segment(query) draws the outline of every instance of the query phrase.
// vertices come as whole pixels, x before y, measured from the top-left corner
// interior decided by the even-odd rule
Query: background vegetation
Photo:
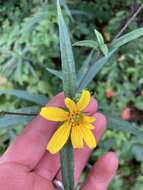
[[[40,104],[44,104],[46,100],[45,96],[49,98],[62,90],[61,80],[49,72],[52,69],[60,70],[61,66],[59,48],[59,43],[57,25],[57,19],[56,6],[53,1],[35,0],[19,0],[8,0],[4,1],[0,1],[0,83],[0,89],[23,89],[25,94],[15,94],[23,99],[19,99],[14,96],[6,95],[0,91],[0,111],[12,111],[27,112],[27,106],[29,113],[35,113],[39,110]],[[120,166],[118,172],[109,189],[112,190],[116,189],[119,190],[123,189],[128,190],[143,190],[143,140],[139,133],[138,128],[143,132],[143,38],[140,38],[135,41],[123,47],[102,70],[90,84],[89,88],[99,102],[100,110],[108,116],[108,123],[109,127],[106,131],[98,148],[94,151],[84,172],[81,181],[85,177],[90,166],[101,155],[108,150],[113,150],[118,153],[120,160]],[[62,0],[65,10],[66,21],[70,28],[72,40],[73,43],[82,40],[96,40],[94,30],[95,28],[102,33],[107,44],[111,42],[129,19],[136,11],[142,2],[135,0],[120,0],[116,1],[108,0],[68,0],[68,8]],[[24,115],[25,121],[20,117],[6,115],[4,119],[1,112],[0,123],[0,154],[2,154],[11,140],[15,138],[16,134],[20,132],[24,124],[29,120]],[[88,47],[74,47],[74,51],[77,70],[92,50]],[[143,10],[138,15],[127,28],[126,33],[143,25]],[[37,97],[27,94],[27,91],[33,93],[42,95]],[[120,120],[119,117],[132,123],[132,129],[130,123]],[[96,59],[93,54],[91,61]]]

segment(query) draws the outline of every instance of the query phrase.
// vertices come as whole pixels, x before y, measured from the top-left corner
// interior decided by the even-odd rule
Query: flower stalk
[[[65,190],[74,190],[74,175],[73,177],[74,171],[74,156],[73,149],[70,138],[68,141],[62,149],[61,148],[60,155],[61,169],[62,175],[62,179],[64,186]]]
[[[62,174],[62,179],[64,186],[65,190],[74,190],[74,154],[72,144],[70,138],[61,150],[60,153],[61,172]],[[63,82],[63,87],[65,96],[72,98],[74,98],[75,89],[70,88],[66,88],[66,84],[64,83],[64,79]]]
[[[67,26],[66,25],[61,9],[59,0],[57,0],[58,23],[59,27],[59,31],[60,47],[62,64],[63,84],[63,88],[65,96],[66,96],[73,99],[75,98],[76,88],[76,79],[75,66],[71,43]],[[73,148],[70,140],[68,140],[68,141],[65,145],[60,152],[61,167],[62,179],[64,186],[65,190],[74,190],[74,157]]]

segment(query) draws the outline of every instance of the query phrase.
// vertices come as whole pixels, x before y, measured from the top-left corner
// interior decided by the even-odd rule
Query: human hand
[[[56,129],[57,123],[45,120],[45,119],[38,115],[23,131],[10,146],[0,160],[0,189],[5,190],[55,190],[53,183],[54,178],[61,180],[60,169],[59,154],[51,155],[46,149],[47,144],[52,135]],[[95,163],[88,176],[81,189],[84,190],[88,190],[92,189],[99,190],[106,190],[111,180],[115,173],[118,166],[118,160],[116,154],[112,152],[108,152],[103,156]],[[93,131],[98,143],[101,137],[106,126],[106,119],[101,113],[97,112],[97,102],[92,98],[89,105],[86,109],[86,112],[90,115],[94,116],[97,120],[93,123],[96,127]],[[74,151],[75,159],[75,182],[77,185],[81,173],[86,164],[89,157],[92,151],[86,147],[82,149],[77,149]],[[53,106],[64,107],[64,97],[63,93],[60,93],[51,100],[48,105]]]

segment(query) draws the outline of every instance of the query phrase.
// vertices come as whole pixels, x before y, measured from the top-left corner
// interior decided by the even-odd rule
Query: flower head
[[[56,107],[43,107],[41,110],[40,115],[46,119],[51,120],[49,121],[63,122],[53,135],[50,140],[47,146],[47,150],[49,150],[53,154],[58,152],[64,145],[67,141],[70,136],[71,140],[71,141],[74,148],[83,148],[84,144],[84,141],[88,146],[88,147],[92,149],[92,148],[96,147],[96,140],[91,130],[95,128],[95,126],[91,123],[95,121],[95,119],[96,118],[85,115],[84,110],[88,105],[90,101],[90,95],[89,91],[85,90],[84,90],[78,102],[77,103],[67,97],[65,99],[65,104],[68,110],[64,110],[60,108]]]

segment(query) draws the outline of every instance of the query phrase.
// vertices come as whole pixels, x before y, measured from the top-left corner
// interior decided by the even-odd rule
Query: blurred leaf
[[[73,23],[74,20],[72,16],[71,12],[68,6],[67,5],[66,1],[64,0],[62,0],[60,1],[63,6],[64,7],[66,11],[68,16],[69,16]]]
[[[28,61],[27,64],[29,68],[29,70],[33,77],[34,75],[35,79],[39,80],[39,78],[36,72],[36,71],[32,65],[32,63],[31,65]]]
[[[87,73],[84,77],[84,78],[81,82],[78,88],[80,90],[81,90],[87,87],[87,86],[93,79],[96,75],[106,63],[108,63],[109,60],[116,51],[116,49],[110,52],[105,56],[101,58],[91,65],[87,72]]]
[[[138,136],[138,138],[135,137],[137,136],[134,136],[131,141],[131,144],[139,144],[143,145],[143,141],[142,136]]]
[[[137,180],[134,185],[133,184],[130,190],[142,190],[143,189],[143,180],[141,179],[141,180],[139,180],[140,178],[142,178],[142,175],[140,175],[140,173],[139,173],[139,177],[137,178]],[[134,172],[134,171],[133,171]],[[139,179],[138,179],[139,178]]]
[[[77,78],[78,84],[76,85],[79,85],[83,77],[86,73],[88,70],[89,66],[91,63],[92,57],[93,59],[94,50],[91,50],[91,51],[87,57],[83,62],[81,67],[78,72]]]
[[[23,24],[22,30],[20,31],[22,35],[26,35],[27,31],[28,33],[32,33],[40,22],[45,18],[46,18],[46,17],[48,13],[49,12],[45,12],[41,10],[42,11],[37,12],[39,13],[36,12],[36,14],[32,16],[27,18]]]
[[[102,34],[95,29],[95,31],[94,29],[95,33],[99,47],[102,53],[105,55],[108,53],[108,47],[107,46],[104,42],[104,40]]]
[[[104,141],[102,141],[99,143],[99,147],[103,150],[105,151],[103,152],[106,152],[112,149],[113,147],[116,143],[116,142],[115,138],[111,138]]]
[[[132,153],[133,153],[137,161],[138,161],[142,162],[143,160],[143,147],[140,145],[136,145],[138,144],[134,145],[133,145],[132,149]]]
[[[100,47],[101,52],[105,55],[107,55],[109,51],[108,52],[108,48],[106,44],[104,44],[101,46]]]
[[[104,44],[104,40],[101,33],[99,32],[95,29],[94,31],[99,45],[103,45]]]
[[[139,109],[139,110],[143,110],[143,97],[137,97],[135,103],[135,107]]]
[[[121,47],[122,46],[129,42],[130,42],[142,36],[143,34],[143,27],[140,28],[126,34],[115,40],[111,43],[111,47],[112,49]]]
[[[5,116],[2,118],[0,118],[0,128],[6,128],[12,126],[18,125],[21,124],[21,125],[26,124],[31,121],[33,117],[31,116],[27,116],[13,115],[11,115],[7,116],[9,115]]]
[[[92,13],[91,15],[88,11],[88,13],[85,11],[73,9],[71,11],[72,15],[83,16],[89,18],[93,17],[92,16]]]
[[[9,95],[13,95],[19,98],[27,100],[35,103],[40,105],[44,105],[48,102],[48,98],[46,96],[42,95],[29,93],[28,91],[22,90],[0,90],[0,95],[5,94]]]
[[[20,125],[18,124],[22,125],[26,124],[31,121],[34,117],[34,116],[18,115],[6,115],[2,117],[0,117],[0,128],[6,128],[11,126],[12,127],[16,125]],[[26,113],[33,114],[38,113],[39,109],[39,106],[34,106],[30,107],[26,107],[15,110],[12,112],[19,113]]]
[[[52,74],[53,74],[62,80],[63,80],[62,71],[60,71],[53,69],[47,67],[46,70],[50,72]]]
[[[73,44],[73,46],[81,46],[88,47],[96,49],[98,48],[98,45],[96,41],[92,40],[82,40],[84,41],[79,41]]]
[[[24,107],[14,110],[13,112],[23,113],[34,114],[38,113],[38,112],[40,109],[40,105],[38,106],[34,106]],[[9,109],[8,111],[10,111]]]
[[[47,14],[48,13],[44,14],[46,13],[41,13],[39,14],[34,16],[29,19],[28,24],[26,21],[25,28],[24,26],[22,31],[21,29],[21,33],[23,33],[27,32],[31,33],[41,21]]]
[[[63,81],[63,88],[66,95],[67,96],[71,96],[71,94],[74,98],[75,94],[76,84],[76,79],[75,66],[73,54],[72,49],[72,47],[69,35],[68,29],[64,20],[59,3],[58,4],[57,10],[58,12],[58,17],[59,29],[60,47],[62,63],[62,67]]]
[[[110,114],[105,113],[106,117],[107,115],[108,122],[108,126],[109,128],[114,130],[117,131],[121,131],[129,133],[135,135],[139,136],[143,136],[143,134],[137,126],[133,124],[126,121],[122,120],[121,119],[114,116],[108,115]]]

